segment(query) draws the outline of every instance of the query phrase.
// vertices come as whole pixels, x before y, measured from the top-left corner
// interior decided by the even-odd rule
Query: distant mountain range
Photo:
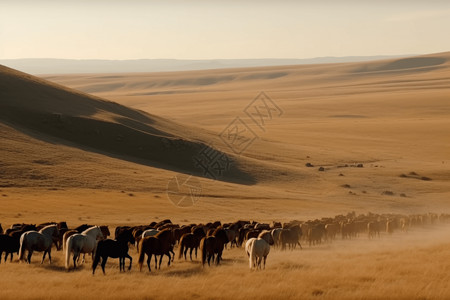
[[[62,74],[85,73],[119,73],[142,72],[153,72],[176,71],[197,70],[230,68],[253,67],[288,65],[316,64],[331,63],[357,62],[410,56],[410,55],[387,56],[358,56],[336,57],[323,57],[303,59],[222,59],[200,60],[157,59],[117,60],[106,60],[88,59],[84,60],[68,59],[38,58],[12,59],[0,59],[0,64],[28,73],[35,74]]]

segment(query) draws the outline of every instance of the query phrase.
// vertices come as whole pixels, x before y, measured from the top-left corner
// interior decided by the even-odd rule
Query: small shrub
[[[393,196],[395,193],[391,191],[383,191],[382,194],[385,195]]]

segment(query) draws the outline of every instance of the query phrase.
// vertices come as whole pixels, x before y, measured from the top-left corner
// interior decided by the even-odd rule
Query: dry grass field
[[[256,220],[262,222],[304,220],[345,214],[350,211],[405,214],[450,212],[450,52],[424,56],[375,62],[274,67],[163,73],[48,75],[38,78],[0,66],[0,222],[5,229],[14,223],[36,223],[65,220],[72,227],[85,223],[111,226],[144,224],[168,218],[181,224],[215,221]],[[199,263],[175,260],[174,264],[152,272],[138,272],[136,249],[130,248],[134,258],[132,271],[120,275],[117,260],[109,260],[105,276],[90,273],[90,260],[76,272],[64,271],[62,252],[55,252],[53,265],[39,265],[40,255],[35,254],[31,265],[16,262],[0,263],[0,299],[89,299],[98,298],[125,299],[247,299],[251,298],[310,299],[450,299],[450,230],[447,225],[440,224],[370,240],[365,235],[351,241],[341,241],[284,252],[272,248],[265,271],[250,271],[244,249],[225,250],[222,266],[202,269]],[[201,185],[201,196],[193,206],[177,207],[167,198],[167,188],[173,178],[185,178],[192,173]],[[203,176],[193,161],[205,144],[232,160],[230,167],[214,179]],[[245,150],[238,154],[218,137],[238,116],[257,137]],[[263,90],[283,113],[264,117],[265,125],[259,128],[243,110],[255,108],[252,101]],[[179,192],[189,197],[188,189]]]

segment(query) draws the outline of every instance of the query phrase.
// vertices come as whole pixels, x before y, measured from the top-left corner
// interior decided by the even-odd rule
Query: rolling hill
[[[51,75],[38,78],[3,67],[0,71],[1,192],[8,196],[2,200],[16,199],[14,210],[21,210],[36,201],[66,204],[76,200],[84,205],[77,208],[80,214],[89,214],[92,218],[109,219],[115,224],[124,222],[116,208],[104,204],[108,198],[122,208],[131,200],[135,205],[130,213],[137,220],[145,220],[148,210],[161,215],[168,214],[179,220],[210,217],[225,219],[248,218],[249,213],[262,220],[287,219],[345,212],[349,210],[408,213],[446,210],[449,206],[450,148],[448,141],[450,126],[450,53],[440,53],[425,56],[353,63],[153,73]],[[175,176],[206,175],[193,160],[205,145],[232,160],[231,168],[216,178],[199,178],[202,188],[201,202],[186,210],[180,210],[168,201],[166,192]],[[242,120],[254,137],[245,149],[237,151],[224,143],[223,134]],[[266,95],[276,113],[269,119],[260,95]],[[252,118],[263,117],[255,113],[257,109],[266,113],[263,126],[258,126]],[[70,208],[57,207],[60,212]],[[6,219],[13,217],[4,212]]]

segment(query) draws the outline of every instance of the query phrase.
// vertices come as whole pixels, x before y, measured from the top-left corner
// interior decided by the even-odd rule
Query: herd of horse
[[[115,228],[114,239],[108,238],[111,234],[107,225],[99,226],[84,224],[70,230],[65,222],[49,222],[37,225],[33,224],[14,224],[4,231],[0,223],[0,262],[5,251],[5,263],[9,255],[11,263],[16,252],[19,260],[30,264],[33,252],[43,252],[41,263],[47,258],[51,264],[51,252],[54,245],[57,251],[62,249],[65,256],[65,268],[69,270],[84,262],[86,254],[91,255],[93,275],[100,261],[104,275],[107,258],[119,258],[119,271],[125,271],[125,259],[129,260],[128,271],[132,266],[132,258],[129,254],[130,245],[138,251],[138,266],[141,271],[146,256],[148,269],[151,273],[151,261],[154,256],[155,269],[161,268],[163,257],[168,256],[168,266],[174,261],[175,255],[174,248],[178,246],[178,259],[187,259],[187,251],[192,262],[194,253],[197,260],[197,251],[200,250],[201,265],[220,264],[224,250],[228,247],[244,247],[249,263],[250,270],[265,268],[267,257],[272,247],[284,250],[298,248],[302,249],[301,242],[307,243],[312,246],[326,242],[330,242],[339,237],[344,240],[352,239],[364,234],[370,239],[380,237],[381,233],[391,234],[395,231],[406,231],[415,226],[425,226],[439,223],[450,223],[450,215],[432,213],[412,215],[386,214],[375,214],[371,213],[359,215],[353,212],[344,215],[338,215],[334,217],[303,221],[294,220],[286,223],[275,222],[271,224],[242,220],[230,223],[223,223],[219,221],[202,224],[181,225],[172,223],[169,219],[144,225],[128,226],[119,226]]]

